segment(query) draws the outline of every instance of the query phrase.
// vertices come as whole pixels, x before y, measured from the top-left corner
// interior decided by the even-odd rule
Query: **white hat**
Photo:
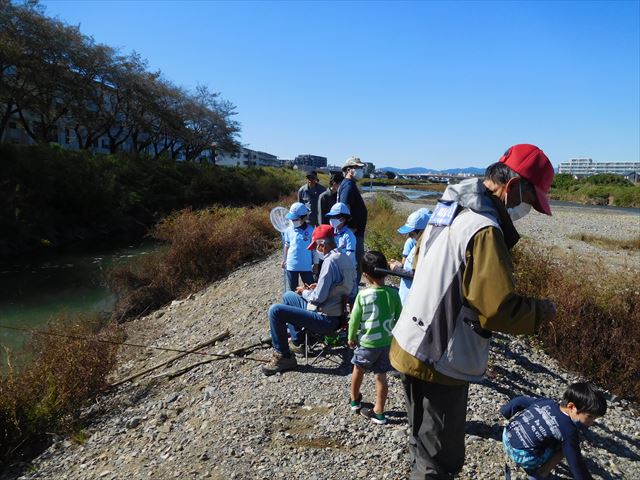
[[[431,210],[424,208],[422,208],[411,213],[408,217],[405,225],[401,226],[397,231],[402,234],[406,234],[416,230],[424,230],[432,214]]]
[[[350,210],[349,208],[346,204],[339,202],[333,205],[330,210],[326,215],[328,217],[333,217],[337,216],[346,215],[350,216]]]
[[[291,205],[289,212],[286,214],[286,218],[289,219],[294,220],[307,215],[310,213],[309,209],[302,203],[296,202]]]
[[[360,158],[355,156],[350,156],[345,162],[345,163],[342,168],[349,167],[365,167],[365,164],[361,162]]]

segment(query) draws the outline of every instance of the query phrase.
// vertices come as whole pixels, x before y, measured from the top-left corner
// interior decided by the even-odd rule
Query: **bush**
[[[516,267],[516,280],[519,293],[527,296],[553,299],[558,309],[556,318],[543,324],[538,335],[546,350],[565,367],[600,383],[616,394],[635,400],[640,400],[640,358],[637,354],[637,340],[640,336],[640,292],[637,287],[637,279],[632,271],[609,271],[600,263],[580,263],[578,259],[559,261],[554,259],[548,251],[525,242],[514,251],[514,263]]]
[[[21,369],[14,368],[10,360],[8,372],[0,377],[0,461],[34,453],[47,441],[46,436],[55,433],[67,432],[76,426],[76,415],[80,408],[107,385],[106,379],[116,362],[117,345],[84,340],[77,337],[92,337],[103,323],[97,318],[60,316],[43,329],[44,335],[34,335],[28,343],[24,353],[31,360]],[[107,341],[118,342],[123,340],[123,332],[112,325],[100,331],[99,338]],[[69,336],[77,338],[61,337],[60,334]]]
[[[406,238],[398,233],[397,229],[404,224],[406,217],[396,212],[391,201],[381,194],[375,196],[374,200],[367,202],[368,214],[367,228],[365,234],[365,243],[368,249],[378,251],[384,254],[387,260],[396,259],[401,259],[403,246]]]
[[[176,298],[182,297],[205,286],[210,282],[226,274],[240,264],[260,257],[280,246],[280,236],[270,223],[269,212],[274,204],[253,208],[217,207],[201,211],[183,210],[162,221],[152,232],[152,236],[167,243],[165,250],[143,258],[137,262],[112,270],[108,276],[110,286],[119,299],[111,317],[119,321],[142,315],[158,308]],[[294,201],[292,196],[282,200],[287,206]]]

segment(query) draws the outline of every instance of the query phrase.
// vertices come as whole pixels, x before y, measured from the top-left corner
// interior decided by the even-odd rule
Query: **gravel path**
[[[381,428],[350,412],[347,404],[351,369],[325,361],[293,372],[267,378],[262,375],[259,362],[235,358],[210,362],[174,379],[150,379],[152,374],[113,390],[85,412],[88,422],[83,442],[60,437],[34,462],[31,470],[20,479],[182,479],[201,478],[224,479],[402,479],[408,477],[407,428],[401,384],[394,378],[390,378],[388,413],[391,423]],[[130,341],[185,349],[228,329],[233,335],[208,350],[221,353],[256,341],[268,334],[266,310],[282,293],[282,272],[278,267],[278,254],[270,254],[261,261],[246,265],[198,293],[128,325]],[[501,479],[505,460],[499,440],[502,422],[497,409],[510,398],[519,394],[559,397],[567,383],[579,380],[522,338],[495,335],[488,376],[481,384],[471,385],[467,419],[467,460],[459,479]],[[582,446],[596,479],[640,479],[640,422],[637,407],[621,398],[610,397],[609,413],[591,429]],[[519,224],[524,235],[542,239],[549,247],[589,257],[601,253],[589,245],[567,239],[567,234],[584,232],[628,236],[638,233],[638,216],[600,213],[559,207],[551,219],[532,214]],[[122,378],[172,356],[158,351],[125,350],[114,379]],[[621,267],[639,269],[639,254],[608,254]],[[373,379],[366,375],[362,389],[366,402],[374,397]],[[202,360],[202,356],[189,356],[159,373]],[[251,356],[264,359],[270,355],[270,349],[256,349]],[[570,478],[567,470],[561,468],[559,478]],[[401,207],[411,211],[413,205],[405,204]]]

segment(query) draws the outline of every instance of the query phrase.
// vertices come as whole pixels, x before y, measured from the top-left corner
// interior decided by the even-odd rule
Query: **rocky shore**
[[[162,375],[193,363],[213,358],[191,355],[109,391],[83,413],[88,426],[72,438],[58,438],[19,479],[281,479],[404,479],[408,475],[407,425],[400,381],[391,377],[387,410],[390,423],[381,427],[349,412],[350,366],[323,361],[307,367],[301,358],[299,370],[266,378],[260,371],[260,360],[270,357],[268,345],[251,350],[249,359],[234,357],[211,361],[174,378]],[[127,325],[130,342],[186,349],[228,330],[231,336],[206,349],[210,353],[224,353],[258,342],[269,333],[265,311],[282,295],[283,283],[278,254],[268,254],[259,262],[245,265],[202,291]],[[497,408],[515,395],[559,397],[567,384],[580,378],[564,370],[525,338],[495,335],[487,379],[471,386],[467,418],[467,460],[459,479],[504,479],[505,458],[500,441],[502,421]],[[639,215],[557,206],[551,219],[532,213],[517,225],[525,236],[540,241],[558,254],[580,255],[586,262],[605,255],[607,263],[640,271],[639,253],[601,251],[589,244],[568,238],[570,234],[583,233],[629,237],[640,233]],[[608,414],[591,429],[581,445],[596,479],[640,479],[640,419],[636,405],[610,394]],[[176,353],[126,348],[113,382],[173,357]],[[374,399],[373,378],[366,376],[363,386],[364,402]],[[400,205],[407,213],[417,205],[405,203]],[[571,478],[565,467],[556,478]],[[512,478],[525,478],[514,469]]]

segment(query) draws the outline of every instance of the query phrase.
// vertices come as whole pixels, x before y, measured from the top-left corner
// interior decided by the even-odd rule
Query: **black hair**
[[[604,416],[607,410],[607,404],[606,399],[603,393],[595,388],[590,384],[585,382],[571,384],[563,394],[562,405],[566,407],[567,403],[571,402],[576,406],[578,413],[587,413],[599,417]]]
[[[381,252],[375,251],[369,251],[365,252],[362,258],[362,271],[372,278],[377,279],[382,279],[387,275],[383,274],[376,273],[375,268],[380,268],[387,269],[388,265],[387,261],[385,257]]]
[[[485,179],[490,180],[496,184],[500,185],[504,185],[508,183],[512,178],[517,178],[520,176],[518,174],[505,164],[501,162],[495,162],[487,167],[485,171]]]
[[[340,172],[332,174],[332,175],[330,179],[330,184],[337,184],[341,183],[344,179],[344,175]]]

